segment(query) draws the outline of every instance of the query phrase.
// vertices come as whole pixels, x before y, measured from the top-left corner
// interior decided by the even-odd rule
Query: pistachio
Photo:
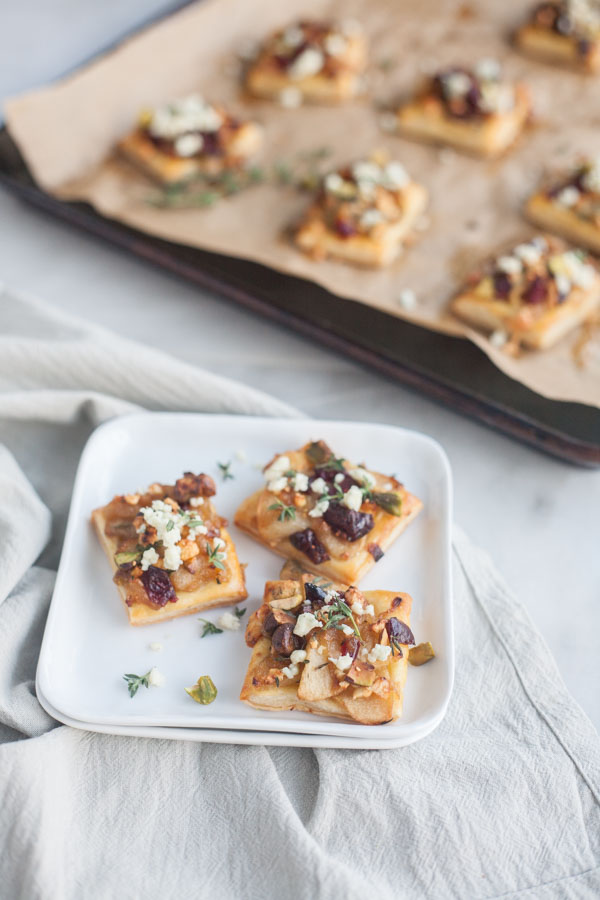
[[[201,676],[193,686],[184,688],[187,694],[196,702],[203,705],[207,705],[213,702],[217,696],[217,690],[210,676]]]
[[[372,501],[390,514],[396,516],[402,516],[402,496],[394,492],[372,492],[371,497]]]
[[[414,666],[419,666],[425,664],[435,657],[435,654],[432,646],[430,642],[425,642],[409,649],[408,656],[408,662]]]

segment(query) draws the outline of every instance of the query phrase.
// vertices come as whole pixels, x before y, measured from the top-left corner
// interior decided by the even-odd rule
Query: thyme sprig
[[[325,630],[332,627],[342,631],[340,624],[344,618],[349,618],[352,624],[353,629],[356,636],[361,640],[361,635],[357,624],[354,618],[352,611],[346,602],[339,596],[332,604],[327,614],[328,618],[324,626]]]
[[[206,546],[206,550],[209,562],[212,566],[220,570],[224,570],[224,566],[225,554],[220,546],[212,548],[207,542]]]
[[[296,508],[292,505],[287,505],[277,498],[276,501],[267,508],[270,510],[279,510],[278,521],[283,522],[295,519],[296,515]]]
[[[231,473],[230,469],[232,464],[231,460],[226,463],[217,462],[217,465],[220,471],[221,475],[223,481],[233,480],[235,476]]]
[[[239,620],[243,617],[246,612],[246,608],[240,609],[236,606],[234,609],[233,613]]]
[[[203,618],[199,618],[200,622],[204,623],[203,628],[201,635],[201,639],[209,635],[223,633],[223,629],[220,628],[210,621]]]
[[[149,670],[146,674],[141,676],[134,674],[127,674],[123,675],[123,679],[126,681],[130,697],[133,698],[141,685],[149,689],[149,677],[152,670]]]

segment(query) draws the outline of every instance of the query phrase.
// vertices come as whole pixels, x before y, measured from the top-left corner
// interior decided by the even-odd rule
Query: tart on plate
[[[165,184],[175,184],[199,175],[217,176],[225,171],[241,168],[255,155],[262,142],[262,129],[254,122],[238,120],[222,107],[209,104],[199,94],[193,94],[156,108],[143,111],[140,115],[137,128],[119,142],[118,150],[145,172]]]
[[[474,326],[492,333],[492,343],[500,347],[504,343],[517,343],[533,349],[544,349],[551,346],[593,314],[600,307],[600,272],[587,251],[567,247],[563,242],[551,237],[537,237],[492,260],[484,270],[474,273],[470,282],[454,299],[451,306],[454,313]]]
[[[308,574],[295,579],[266,582],[262,606],[250,616],[246,632],[246,643],[254,649],[239,698],[256,708],[271,710],[295,710],[336,717],[366,725],[384,724],[401,716],[408,650],[415,642],[410,626],[411,598],[408,594],[377,590],[363,593],[354,587],[328,584],[321,578]]]
[[[255,97],[278,100],[283,106],[298,106],[304,101],[323,103],[337,103],[354,97],[362,88],[361,76],[366,64],[366,43],[360,25],[352,20],[338,23],[307,20],[301,20],[277,31],[266,40],[246,73],[246,88]]]
[[[400,162],[387,160],[382,154],[374,154],[370,159],[356,162],[329,173],[324,177],[313,202],[304,216],[295,234],[295,241],[298,247],[317,260],[330,256],[358,265],[377,267],[388,265],[398,256],[413,227],[427,205],[427,192],[423,186],[412,180]]]
[[[234,518],[236,525],[271,550],[310,568],[316,574],[348,584],[357,584],[421,510],[422,502],[406,490],[396,478],[371,471],[336,456],[324,441],[315,441],[297,450],[276,455],[264,469],[265,485],[241,503]]]
[[[552,232],[557,233],[579,245],[588,248],[596,253],[600,253],[600,157],[583,161],[565,175],[557,177],[530,197],[525,208],[526,215],[535,224]]]
[[[528,90],[522,82],[514,84],[503,80],[500,64],[495,59],[484,59],[472,68],[458,67],[447,68],[428,78],[416,97],[398,110],[398,130],[401,135],[418,140],[451,145],[460,150],[487,157],[496,156],[507,150],[515,141],[523,129],[531,113],[531,104]]]
[[[114,571],[113,579],[122,598],[132,625],[149,624],[213,607],[231,604],[246,597],[244,571],[238,560],[235,547],[225,527],[226,523],[217,513],[211,498],[217,493],[213,480],[209,475],[186,473],[172,485],[152,484],[146,492],[116,496],[109,504],[93,511],[92,520],[100,541]]]
[[[551,63],[558,63],[592,73],[600,70],[600,4],[595,0],[551,0],[548,2],[538,3],[532,10],[526,22],[519,27],[515,34],[515,43],[522,50],[532,56]]]

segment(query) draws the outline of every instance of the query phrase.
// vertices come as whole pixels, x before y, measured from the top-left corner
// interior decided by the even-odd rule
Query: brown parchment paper
[[[104,215],[161,238],[252,260],[322,284],[335,294],[366,303],[435,330],[470,337],[508,375],[547,397],[600,406],[600,336],[597,328],[585,348],[583,369],[573,361],[577,333],[550,351],[510,357],[447,313],[447,303],[469,269],[502,245],[534,234],[520,214],[521,206],[545,168],[562,167],[581,153],[600,153],[600,80],[530,61],[511,50],[507,35],[524,14],[521,0],[481,0],[467,4],[449,0],[204,0],[145,30],[96,62],[61,82],[10,100],[6,106],[7,125],[40,187],[61,198],[86,200]],[[130,129],[141,107],[160,103],[194,90],[264,124],[266,147],[258,164],[265,165],[323,145],[331,148],[331,165],[366,155],[374,148],[384,147],[430,190],[429,228],[392,268],[381,272],[356,269],[336,262],[315,262],[298,253],[285,234],[309,200],[292,188],[260,185],[222,201],[210,209],[158,209],[148,204],[152,185],[132,167],[111,154],[115,141]],[[502,59],[508,76],[528,81],[535,102],[536,122],[507,157],[490,163],[409,141],[381,132],[376,105],[408,95],[425,72],[450,63],[471,63],[487,55]],[[240,51],[273,29],[299,16],[358,18],[368,34],[371,60],[368,97],[340,107],[305,107],[293,110],[245,98],[240,88]],[[405,287],[416,291],[418,307],[409,313],[399,305],[399,295]]]

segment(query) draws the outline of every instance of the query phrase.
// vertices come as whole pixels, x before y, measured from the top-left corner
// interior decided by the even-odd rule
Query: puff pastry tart
[[[452,301],[452,311],[473,325],[492,332],[493,343],[499,345],[510,339],[529,348],[538,349],[548,348],[594,313],[600,305],[600,272],[586,251],[568,248],[558,239],[547,237],[537,237],[494,260],[484,272],[475,273],[470,284]]]
[[[600,254],[600,156],[598,158],[584,161],[563,177],[556,178],[553,182],[530,197],[526,205],[526,214],[531,221],[545,229],[557,233],[579,245],[586,247]]]
[[[224,171],[241,167],[253,157],[262,143],[262,129],[256,123],[239,121],[221,107],[210,105],[200,95],[194,94],[156,108],[142,112],[136,129],[120,141],[117,148],[136,165],[164,184],[174,184],[198,175],[216,176]]]
[[[359,582],[418,513],[422,507],[421,501],[406,490],[396,479],[353,465],[346,460],[336,457],[323,441],[308,443],[300,449],[276,456],[264,470],[265,486],[242,502],[235,515],[235,524],[263,544],[286,558],[296,560],[316,573],[349,584]]]
[[[104,507],[94,510],[92,520],[101,543],[113,567],[115,584],[124,602],[131,624],[140,625],[161,621],[212,607],[231,604],[246,597],[244,572],[237,558],[235,547],[211,501],[216,491],[213,479],[209,475],[186,473],[173,485],[153,484],[143,493],[117,496]]]
[[[253,650],[240,698],[253,707],[270,710],[298,710],[320,715],[332,716],[367,725],[383,724],[398,718],[402,710],[403,692],[407,669],[407,649],[415,642],[410,626],[411,598],[408,594],[377,590],[363,593],[354,587],[326,584],[311,574],[298,579],[267,582],[262,606],[250,617],[246,631],[246,642]]]
[[[376,267],[388,266],[399,254],[416,221],[426,207],[428,196],[424,187],[412,180],[401,163],[374,155],[371,159],[358,162],[327,174],[323,179],[314,201],[307,211],[295,234],[295,242],[304,251],[317,260],[331,256],[357,265]]]
[[[300,20],[274,33],[264,44],[247,72],[246,85],[249,92],[257,97],[278,100],[284,106],[298,106],[304,101],[326,103],[337,103],[354,97],[362,88],[361,76],[366,64],[366,42],[359,23],[352,20],[339,23]]]
[[[542,2],[535,6],[526,22],[517,29],[515,36],[515,42],[520,49],[533,56],[549,62],[563,64],[588,72],[597,72],[600,68],[600,4],[595,0],[551,0],[551,2]]]
[[[483,59],[472,69],[454,67],[443,70],[427,80],[415,99],[401,107],[398,112],[398,132],[409,138],[451,145],[461,150],[487,157],[499,155],[513,144],[525,125],[531,112],[529,92],[523,83],[512,84],[502,80],[500,64],[494,59]]]

